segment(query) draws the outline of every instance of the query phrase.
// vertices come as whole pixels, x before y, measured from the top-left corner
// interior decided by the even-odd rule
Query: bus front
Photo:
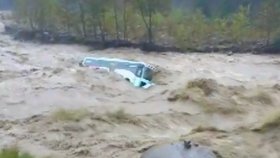
[[[145,89],[151,87],[153,85],[152,80],[153,74],[153,70],[148,67],[144,66],[146,65],[141,65],[139,66],[138,67],[137,76],[134,84],[135,86],[145,88]]]

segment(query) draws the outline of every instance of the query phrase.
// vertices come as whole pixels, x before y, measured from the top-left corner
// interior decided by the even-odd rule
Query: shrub
[[[34,158],[33,156],[28,153],[20,153],[18,149],[16,148],[5,148],[7,149],[2,149],[4,150],[0,151],[0,158]]]

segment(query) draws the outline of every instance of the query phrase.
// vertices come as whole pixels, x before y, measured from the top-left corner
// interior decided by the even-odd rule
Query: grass
[[[20,151],[16,148],[6,148],[8,149],[4,149],[0,151],[0,158],[34,158],[33,156],[28,153],[20,153]]]
[[[278,111],[275,111],[271,113],[270,113],[265,117],[264,118],[261,122],[261,125],[258,127],[253,129],[254,131],[258,131],[262,132],[265,131],[278,127],[280,127],[280,110],[276,110]]]
[[[56,110],[52,115],[52,118],[57,121],[74,121],[78,122],[84,119],[90,115],[90,112],[85,109],[62,109],[64,108]]]
[[[110,122],[123,123],[127,123],[134,124],[136,125],[140,123],[141,121],[130,114],[126,113],[124,109],[120,108],[122,109],[119,109],[113,112],[108,112],[106,113],[106,117],[108,118]]]

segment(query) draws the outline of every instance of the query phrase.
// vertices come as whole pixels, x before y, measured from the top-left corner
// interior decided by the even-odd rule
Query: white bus
[[[89,67],[97,69],[104,69],[108,71],[112,71],[118,74],[119,74],[134,85],[134,86],[139,87],[148,88],[153,85],[152,80],[153,73],[154,71],[154,67],[150,65],[143,62],[139,62],[127,60],[112,58],[104,58],[86,57],[81,61],[80,66]]]

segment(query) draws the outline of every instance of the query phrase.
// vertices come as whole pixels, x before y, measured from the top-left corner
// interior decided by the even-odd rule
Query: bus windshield
[[[152,80],[153,71],[149,68],[148,67],[144,67],[143,69],[143,73],[142,77],[147,80],[150,81]]]

